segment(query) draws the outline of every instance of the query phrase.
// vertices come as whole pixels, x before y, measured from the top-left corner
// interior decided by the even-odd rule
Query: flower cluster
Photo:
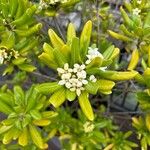
[[[84,90],[84,85],[88,84],[88,81],[86,80],[87,74],[85,70],[85,66],[84,64],[80,65],[78,64],[74,64],[74,68],[69,68],[69,66],[67,62],[65,65],[64,63],[64,68],[57,68],[57,70],[61,79],[58,84],[61,85],[65,85],[65,87],[69,89],[69,90],[74,92],[75,91],[78,96],[80,95],[82,90]]]
[[[131,11],[133,11],[133,15],[134,15],[138,16],[141,12],[141,10],[137,8],[136,8]]]
[[[13,58],[18,58],[19,54],[18,51],[16,51],[12,49],[9,50],[5,48],[0,48],[0,64],[4,64],[4,63],[9,61]]]
[[[97,57],[99,57],[103,59],[103,58],[102,54],[98,51],[98,48],[95,48],[89,47],[88,50],[89,48],[88,53],[87,55],[86,55],[88,59],[86,62],[86,64],[89,64],[91,61]]]
[[[88,133],[93,131],[95,127],[93,123],[89,122],[86,122],[83,126],[85,134],[86,133]]]
[[[88,48],[89,50],[88,51],[88,55],[86,55],[88,59],[87,61],[86,59],[86,64],[88,65],[91,61],[97,57],[99,57],[103,59],[104,59],[102,54],[98,51],[98,48],[94,48],[90,47]],[[107,68],[108,67],[101,67],[98,69],[105,71]]]

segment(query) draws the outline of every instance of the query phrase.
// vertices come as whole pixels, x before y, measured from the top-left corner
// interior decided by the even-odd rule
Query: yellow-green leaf
[[[51,42],[54,48],[58,49],[59,51],[64,45],[64,43],[62,39],[51,29],[49,29],[48,32]]]
[[[71,23],[70,23],[68,27],[67,34],[67,43],[70,45],[72,42],[72,40],[75,36],[76,38],[76,33],[74,25]]]
[[[84,59],[87,53],[88,48],[90,43],[91,34],[92,30],[92,21],[89,20],[84,26],[84,27],[81,34],[80,41],[80,48],[82,56],[81,55],[82,59]]]
[[[136,67],[138,63],[139,59],[139,51],[138,50],[134,50],[132,53],[132,54],[129,65],[128,66],[128,70],[134,70]]]
[[[81,93],[81,94],[78,98],[80,106],[83,112],[88,119],[92,121],[94,120],[94,116],[92,108],[88,98],[88,93],[84,91],[84,92]]]
[[[29,132],[31,136],[32,140],[36,146],[42,149],[44,149],[44,145],[43,138],[42,138],[40,133],[38,129],[36,129],[38,128],[33,125],[29,125]]]
[[[58,107],[65,101],[66,97],[65,93],[65,89],[62,87],[63,88],[59,89],[55,92],[54,93],[50,98],[49,101],[53,106],[57,108]]]
[[[108,33],[113,37],[119,40],[121,40],[127,42],[131,42],[132,40],[132,39],[124,35],[120,34],[117,33],[110,30],[108,30]]]
[[[26,146],[28,143],[28,129],[26,128],[24,128],[19,137],[18,140],[19,145],[24,146]]]

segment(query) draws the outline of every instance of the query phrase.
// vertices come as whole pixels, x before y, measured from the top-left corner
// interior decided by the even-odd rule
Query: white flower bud
[[[69,82],[66,82],[65,86],[70,89],[72,86],[73,85]]]
[[[86,80],[82,80],[82,82],[84,85],[88,84],[88,81]]]
[[[77,72],[77,76],[78,78],[82,78],[83,74],[81,72]]]
[[[75,73],[79,70],[76,68],[74,68],[73,71]]]
[[[74,68],[80,69],[78,68],[80,68],[80,65],[78,64],[74,64]]]
[[[64,65],[64,70],[68,70],[69,69],[69,65],[70,64],[66,63]]]
[[[57,68],[58,73],[62,74],[65,73],[65,70],[61,68]]]
[[[94,75],[91,75],[89,79],[90,81],[94,82],[98,81],[97,80]]]
[[[83,85],[81,81],[78,81],[77,83],[77,87],[82,87],[82,85]]]
[[[69,68],[68,71],[70,73],[74,72],[73,71],[73,69]]]
[[[85,65],[83,64],[79,67],[83,70],[85,69]]]
[[[77,90],[76,88],[76,92],[77,96],[80,96],[81,92],[82,91],[78,88]]]
[[[63,85],[67,82],[65,80],[61,80],[57,83],[60,85]]]
[[[86,122],[83,126],[85,133],[88,133],[93,131],[95,127],[93,123],[90,122]]]
[[[0,57],[0,64],[3,64],[4,60],[4,59],[1,55]]]
[[[141,11],[140,9],[136,8],[131,11],[133,11],[133,15],[134,15],[138,16]]]

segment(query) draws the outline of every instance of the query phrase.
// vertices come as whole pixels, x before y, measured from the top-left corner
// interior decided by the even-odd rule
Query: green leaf
[[[131,42],[132,40],[132,39],[124,35],[120,34],[117,33],[110,30],[108,30],[108,32],[112,37],[117,39],[120,40],[127,42]]]
[[[38,120],[42,119],[42,115],[39,111],[34,109],[35,110],[31,110],[30,113],[33,118],[37,120]]]
[[[137,74],[137,72],[135,71],[131,71],[119,72],[115,71],[117,72],[114,71],[114,74],[110,75],[111,76],[106,76],[103,78],[108,79],[115,81],[120,81],[133,79]]]
[[[37,68],[29,64],[24,64],[26,63],[18,65],[18,68],[24,71],[31,72],[32,72]]]
[[[5,92],[6,93],[0,93],[0,101],[2,101],[11,107],[12,107],[13,103],[14,105],[13,101],[14,103],[13,95],[10,94]]]
[[[80,47],[82,60],[84,60],[87,53],[88,48],[90,43],[91,34],[92,30],[92,21],[89,20],[84,26],[84,27],[81,34],[80,41]]]
[[[11,74],[13,72],[14,68],[14,66],[12,65],[10,65],[4,70],[3,75],[4,76],[7,74]]]
[[[15,104],[20,105],[24,105],[25,100],[25,96],[23,91],[21,87],[19,86],[15,86],[14,89],[14,94]]]
[[[75,36],[76,38],[76,33],[74,25],[71,23],[70,23],[68,27],[67,34],[67,43],[69,46],[72,42],[72,40]]]
[[[0,99],[0,112],[1,112],[8,115],[13,112],[13,108],[12,108],[3,101]]]
[[[94,120],[94,116],[92,108],[88,98],[88,93],[84,91],[84,92],[81,93],[81,94],[78,98],[80,106],[83,112],[88,119],[92,121]]]
[[[57,83],[59,82],[47,82],[49,83],[45,83],[38,85],[35,87],[37,90],[38,91],[41,93],[45,94],[49,94],[53,93],[62,87],[62,86]]]
[[[99,88],[99,86],[98,82],[94,82],[88,81],[88,84],[86,85],[85,86],[86,91],[91,94],[94,94],[94,96],[97,92]]]
[[[25,98],[25,102],[27,106],[26,109],[26,111],[28,111],[35,107],[36,105],[37,102],[38,104],[37,98],[39,95],[39,91],[36,90],[34,86],[32,86],[26,93]]]
[[[40,60],[49,67],[53,69],[57,69],[58,66],[56,62],[55,63],[55,59],[53,59],[50,55],[46,53],[42,53],[39,57]]]
[[[148,12],[144,22],[144,28],[146,28],[150,27],[150,12]]]
[[[106,59],[106,60],[110,58],[114,51],[114,47],[115,48],[112,44],[112,46],[108,47],[103,54],[104,59]]]
[[[63,88],[59,89],[55,92],[54,93],[50,98],[49,101],[53,106],[57,108],[58,107],[64,102],[66,98],[65,89],[62,87]]]
[[[15,65],[19,65],[24,63],[27,58],[20,58],[22,57],[15,59],[11,62]]]
[[[68,89],[66,91],[66,99],[70,101],[71,101],[75,100],[76,96],[76,93],[71,91]]]
[[[150,96],[145,92],[138,92],[137,95],[138,100],[143,101],[147,101],[149,104],[150,100]]]
[[[128,25],[132,30],[133,28],[133,22],[129,17],[127,13],[126,13],[122,7],[120,7],[120,11],[124,21],[126,25]]]
[[[97,67],[98,68],[102,65],[103,59],[101,57],[97,57],[93,59],[86,67],[86,69],[95,68]]]
[[[3,46],[8,48],[9,49],[13,48],[15,44],[15,34],[13,32],[9,31],[5,31],[5,32],[6,33],[1,35],[1,40],[0,47],[4,47]]]
[[[24,30],[18,29],[14,30],[18,36],[25,37],[27,37],[28,35],[28,37],[32,35],[33,34],[34,34],[39,31],[42,27],[42,25],[43,24],[39,23],[33,26],[28,29]]]
[[[54,48],[55,48],[59,50],[64,46],[64,43],[60,37],[58,37],[58,35],[51,29],[49,29],[48,32],[51,42]]]
[[[116,84],[112,81],[101,79],[97,81],[99,85],[99,91],[103,90],[104,91],[108,91],[112,89],[115,85]]]
[[[79,39],[76,37],[75,36],[72,40],[71,51],[71,63],[73,66],[76,62],[77,63],[81,62],[80,53],[80,46]]]
[[[59,67],[63,67],[64,65],[64,64],[68,62],[66,57],[64,56],[62,52],[56,49],[55,49],[53,53],[54,53],[54,56],[57,63]]]
[[[40,133],[37,128],[38,127],[36,127],[33,125],[29,125],[29,130],[32,140],[33,141],[35,145],[41,149],[46,149],[44,147],[44,143]]]

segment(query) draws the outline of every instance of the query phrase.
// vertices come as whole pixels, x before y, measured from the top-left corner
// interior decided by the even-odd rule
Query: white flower
[[[1,49],[3,50],[0,50],[0,64],[3,64],[5,59],[9,58],[8,57],[8,55],[5,49]]]
[[[137,0],[137,3],[140,4],[142,3],[142,0]]]
[[[65,85],[67,89],[68,87],[68,89],[72,87],[72,84],[70,82],[66,82]]]
[[[93,131],[95,127],[94,124],[93,124],[90,122],[86,122],[83,126],[85,134],[86,133],[88,133]]]
[[[88,81],[86,80],[82,80],[82,82],[84,85],[88,84]]]
[[[85,69],[85,65],[84,64],[80,65],[75,63],[73,68],[69,68],[69,64],[67,63],[65,63],[63,68],[57,68],[58,73],[61,78],[61,80],[57,83],[60,85],[66,85],[64,86],[70,90],[70,91],[77,92],[75,93],[79,96],[80,95],[82,90],[85,90],[83,86],[86,84],[88,84],[88,81],[86,80],[87,74],[85,70],[83,69]]]
[[[86,64],[89,64],[91,61],[97,57],[99,57],[103,59],[103,58],[102,54],[98,51],[98,48],[95,48],[89,47],[88,50],[89,48],[88,53],[87,55],[86,55],[88,59],[86,62]]]
[[[94,82],[98,81],[97,80],[94,75],[91,75],[89,79],[90,81]]]
[[[3,56],[0,56],[0,64],[3,64],[4,60]]]
[[[80,81],[78,81],[76,85],[78,86],[76,87],[82,87],[83,85],[84,84]]]
[[[63,85],[67,82],[65,80],[61,80],[57,83],[60,85]]]
[[[81,89],[79,88],[77,88],[76,91],[77,96],[80,96],[81,92]]]
[[[62,74],[65,73],[65,70],[61,68],[57,68],[58,73]]]
[[[67,63],[65,64],[64,65],[64,70],[68,70],[69,68],[69,64]]]
[[[133,15],[134,15],[138,16],[141,11],[140,9],[136,8],[131,11],[133,11]]]

